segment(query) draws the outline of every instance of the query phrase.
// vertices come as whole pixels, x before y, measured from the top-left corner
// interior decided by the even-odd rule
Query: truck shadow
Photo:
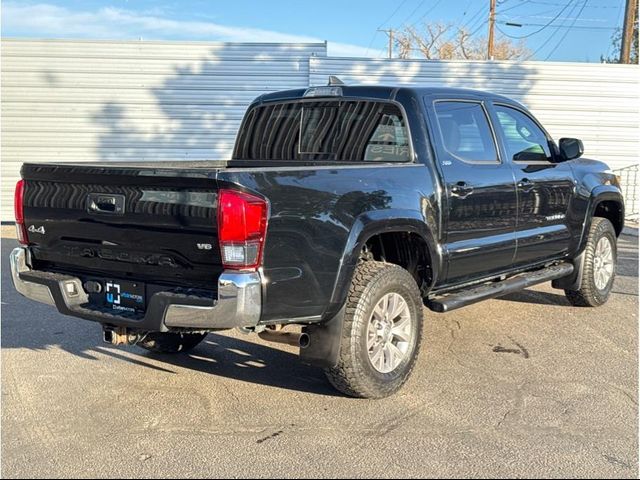
[[[141,358],[156,359],[168,365],[241,381],[308,393],[332,396],[342,396],[333,389],[325,378],[321,370],[301,363],[297,355],[279,349],[218,334],[209,334],[203,342],[188,354],[165,355],[148,352]]]
[[[180,375],[184,369],[255,384],[320,395],[341,396],[328,383],[321,370],[301,363],[296,354],[218,334],[211,334],[190,353],[171,355],[150,353],[134,346],[118,348],[107,344],[95,345],[100,334],[99,325],[80,320],[68,319],[52,312],[47,316],[56,324],[46,329],[37,328],[34,336],[33,323],[27,316],[22,322],[4,326],[2,349],[23,348],[39,351],[45,351],[55,348],[87,360],[98,361],[107,357],[139,367],[170,375]]]
[[[499,300],[514,302],[544,305],[570,306],[570,304],[564,295],[552,293],[529,290],[525,290],[498,297]]]

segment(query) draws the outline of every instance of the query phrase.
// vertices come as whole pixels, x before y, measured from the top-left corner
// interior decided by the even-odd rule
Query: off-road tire
[[[422,336],[423,318],[423,306],[420,292],[415,280],[408,271],[394,264],[372,261],[363,261],[356,267],[347,299],[339,359],[336,366],[325,370],[327,378],[335,388],[346,395],[362,398],[383,398],[395,393],[405,384],[415,365],[418,355]],[[381,373],[374,368],[367,349],[367,328],[374,308],[383,296],[391,292],[400,294],[409,307],[411,319],[411,338],[408,349],[401,363],[390,373]]]
[[[163,332],[153,332],[144,337],[137,345],[142,348],[155,353],[169,354],[182,353],[187,352],[191,350],[204,340],[206,333],[185,333]]]
[[[570,303],[574,306],[587,307],[595,307],[600,306],[606,303],[610,295],[615,278],[615,269],[617,254],[616,235],[614,227],[608,219],[599,217],[593,217],[584,254],[585,255],[581,281],[581,286],[579,290],[571,290],[565,289],[565,294]],[[605,236],[609,238],[612,250],[614,267],[613,274],[604,289],[599,289],[596,285],[594,275],[594,258],[597,244],[599,240]]]

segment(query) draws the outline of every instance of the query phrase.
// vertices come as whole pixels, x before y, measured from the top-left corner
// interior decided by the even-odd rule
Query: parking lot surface
[[[101,343],[100,325],[60,315],[50,307],[25,300],[12,289],[7,257],[16,240],[2,238],[2,477],[293,477],[509,477],[637,477],[638,469],[638,237],[624,236],[620,240],[618,276],[610,303],[598,309],[571,308],[561,292],[545,285],[439,316],[426,310],[423,349],[412,379],[398,395],[381,401],[356,400],[339,395],[327,383],[321,370],[299,364],[293,348],[265,343],[256,337],[234,332],[212,334],[189,355],[157,357],[136,347],[117,348]]]

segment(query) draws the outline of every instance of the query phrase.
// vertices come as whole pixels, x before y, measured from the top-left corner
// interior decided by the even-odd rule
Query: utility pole
[[[489,26],[488,43],[487,60],[493,60],[494,54],[493,55],[494,45],[494,34],[495,18],[496,0],[490,0]]]
[[[387,34],[389,38],[388,47],[388,57],[389,59],[393,58],[393,51],[394,33],[394,29],[389,29],[387,30],[383,29],[379,29],[377,30]]]
[[[635,13],[637,6],[637,0],[626,0],[625,16],[624,20],[622,38],[621,42],[620,63],[626,64],[630,63],[630,54],[633,37]]]

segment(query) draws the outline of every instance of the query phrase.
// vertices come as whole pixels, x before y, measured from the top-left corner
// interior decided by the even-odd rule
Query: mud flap
[[[337,363],[339,358],[346,303],[336,315],[326,322],[307,326],[302,329],[302,332],[308,334],[310,339],[308,347],[300,350],[300,357],[302,362],[314,366],[325,368],[329,368],[334,367]]]
[[[578,290],[581,288],[582,278],[582,274],[584,266],[585,256],[584,250],[580,255],[573,260],[574,270],[571,275],[558,279],[552,281],[552,287],[556,289]]]

